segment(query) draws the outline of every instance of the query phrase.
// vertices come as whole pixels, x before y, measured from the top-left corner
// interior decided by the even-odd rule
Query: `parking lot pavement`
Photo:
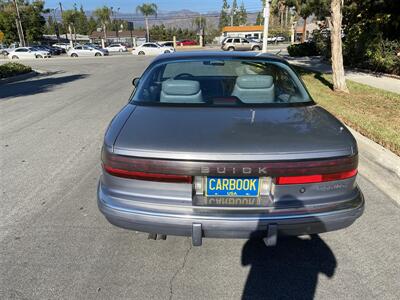
[[[400,207],[361,173],[358,180],[366,199],[366,211],[362,218],[345,230],[323,234],[318,237],[281,239],[276,248],[266,248],[258,241],[205,239],[202,247],[192,248],[188,238],[168,237],[166,241],[150,241],[145,234],[118,229],[107,223],[96,207],[96,190],[100,169],[100,151],[104,130],[113,116],[127,101],[132,89],[131,79],[141,73],[152,58],[145,57],[122,56],[117,58],[31,61],[32,67],[52,72],[52,74],[0,86],[1,207],[0,212],[0,299],[105,299],[109,298],[124,299],[205,299],[273,298],[310,299],[399,299],[400,257]]]

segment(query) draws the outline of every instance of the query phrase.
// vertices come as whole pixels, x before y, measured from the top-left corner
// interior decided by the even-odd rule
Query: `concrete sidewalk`
[[[400,94],[400,79],[393,78],[388,76],[377,74],[363,72],[347,69],[345,72],[347,79],[364,84],[377,88],[396,93]],[[323,61],[318,57],[300,57],[296,58],[290,57],[285,57],[291,64],[309,69],[313,71],[324,73],[332,73],[332,69],[330,65]]]

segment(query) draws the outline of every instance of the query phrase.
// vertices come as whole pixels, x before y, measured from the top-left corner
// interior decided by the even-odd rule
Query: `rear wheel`
[[[44,57],[41,55],[36,55],[36,58],[42,59]]]
[[[260,46],[254,46],[252,50],[254,51],[258,51],[261,50]]]
[[[228,51],[234,51],[236,49],[234,47],[230,47],[229,46]]]
[[[144,55],[146,54],[142,51],[141,51],[137,54],[140,55]]]
[[[101,54],[99,53],[95,53],[95,56],[101,56]]]
[[[73,53],[72,52],[71,57],[77,57],[79,56],[75,53]]]
[[[13,54],[12,59],[19,59],[19,57],[15,55],[14,56]]]

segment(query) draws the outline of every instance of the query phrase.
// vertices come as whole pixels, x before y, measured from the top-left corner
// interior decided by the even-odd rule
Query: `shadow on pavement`
[[[317,285],[319,273],[323,274],[330,278],[334,275],[337,264],[334,254],[326,243],[317,235],[313,235],[308,239],[302,239],[298,237],[287,237],[279,239],[277,246],[267,248],[261,239],[250,239],[243,248],[242,255],[242,265],[251,267],[243,293],[243,299],[313,299]]]
[[[74,81],[87,77],[89,75],[83,74],[74,74],[76,75],[71,75],[56,77],[38,78],[40,79],[22,81],[6,84],[0,86],[0,99],[4,99],[6,98],[24,96],[28,95],[32,95],[49,91],[53,86],[60,85]]]

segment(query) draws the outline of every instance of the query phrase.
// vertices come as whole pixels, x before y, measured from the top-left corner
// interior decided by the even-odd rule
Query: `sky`
[[[109,7],[114,7],[115,10],[120,7],[120,11],[125,13],[134,12],[137,5],[144,3],[155,3],[158,7],[160,11],[172,11],[186,9],[202,13],[213,11],[219,11],[222,6],[222,0],[148,0],[86,0],[45,0],[45,8],[53,8],[57,7],[60,1],[65,9],[71,9],[75,2],[79,8],[82,3],[85,10],[92,10],[98,7],[105,5]],[[249,12],[261,11],[261,0],[243,0],[246,8]],[[239,6],[242,0],[237,0]],[[228,3],[231,4],[232,0],[228,0]]]

